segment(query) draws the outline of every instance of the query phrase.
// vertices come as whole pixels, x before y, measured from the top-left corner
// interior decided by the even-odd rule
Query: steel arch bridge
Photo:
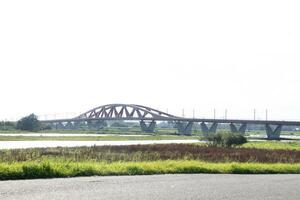
[[[180,135],[191,135],[192,129],[194,123],[200,123],[201,131],[207,134],[215,133],[219,124],[229,124],[231,132],[244,134],[248,124],[264,124],[268,139],[279,139],[282,128],[282,126],[300,126],[300,121],[280,121],[258,120],[223,119],[214,119],[192,118],[186,118],[173,115],[145,106],[134,104],[109,104],[101,106],[92,109],[74,118],[68,119],[42,120],[42,123],[50,124],[53,127],[57,129],[79,129],[83,124],[89,128],[99,130],[103,125],[105,121],[114,120],[139,121],[142,132],[155,133],[156,121],[166,121],[173,122]]]
[[[163,120],[179,118],[173,115],[145,106],[133,104],[109,104],[101,106],[92,109],[82,114],[75,118],[76,119],[101,119],[110,120],[108,119],[117,120],[130,120],[134,119],[141,120]]]

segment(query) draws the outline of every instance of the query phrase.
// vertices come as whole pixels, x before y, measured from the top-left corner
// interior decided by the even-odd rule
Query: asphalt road
[[[235,175],[198,174],[194,175],[166,175],[144,176],[125,176],[103,177],[85,177],[81,178],[30,180],[10,181],[0,181],[0,200],[16,200],[20,199],[25,200],[35,200],[39,199],[44,200],[62,199],[67,200],[80,200],[87,199],[91,200],[108,199],[115,200],[126,199],[130,200],[139,199],[143,200],[158,199],[174,200],[191,199],[220,200],[220,199],[237,200],[283,200],[295,200],[300,199],[300,175]]]

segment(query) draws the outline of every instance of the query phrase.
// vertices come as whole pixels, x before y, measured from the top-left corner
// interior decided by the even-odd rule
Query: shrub
[[[41,124],[40,130],[51,130],[52,128],[50,124]]]
[[[111,124],[111,127],[117,127],[115,128],[122,127],[127,127],[129,126],[125,123],[123,122],[115,122]]]
[[[28,116],[24,117],[17,122],[17,129],[29,131],[37,131],[41,129],[41,124],[36,115],[32,114],[31,114]]]
[[[0,130],[12,130],[16,129],[16,123],[7,121],[1,121],[0,124]]]
[[[235,133],[221,132],[223,133],[219,133],[210,135],[207,136],[207,140],[209,141],[211,145],[215,146],[230,147],[234,146],[241,145],[247,142],[247,139],[241,134]]]

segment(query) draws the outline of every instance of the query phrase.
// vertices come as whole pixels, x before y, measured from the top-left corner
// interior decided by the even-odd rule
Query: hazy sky
[[[23,1],[0,1],[0,119],[15,119],[33,112],[39,115],[59,113],[79,113],[104,104],[115,103],[131,103],[140,104],[168,111],[173,114],[181,115],[184,107],[186,116],[191,116],[194,108],[196,117],[212,117],[214,108],[217,108],[217,117],[224,117],[224,110],[228,108],[228,118],[253,118],[253,109],[256,108],[258,117],[264,118],[265,108],[269,110],[269,119],[300,119],[300,0],[253,0],[249,1],[231,0],[190,1],[162,0],[141,1],[121,0],[99,1],[79,0]]]

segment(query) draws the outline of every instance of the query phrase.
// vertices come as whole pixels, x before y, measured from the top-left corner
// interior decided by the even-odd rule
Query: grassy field
[[[42,178],[85,176],[96,175],[127,175],[150,174],[181,173],[224,173],[247,174],[289,173],[300,173],[300,142],[262,141],[264,142],[249,142],[240,147],[230,148],[210,146],[207,144],[170,144],[145,145],[111,146],[77,147],[67,148],[62,147],[52,148],[17,149],[9,150],[0,150],[0,180]],[[161,136],[148,136],[151,137],[163,137]],[[132,136],[126,139],[132,139]],[[173,136],[177,138],[180,136]]]
[[[142,130],[139,128],[117,128],[113,127],[111,128],[106,128],[98,130],[57,130],[53,129],[49,130],[42,130],[34,133],[62,133],[66,134],[70,133],[74,134],[78,133],[79,134],[124,134],[132,135],[141,134],[146,134],[140,131]],[[176,134],[177,131],[175,129],[157,128],[156,131],[157,134]],[[30,132],[19,130],[14,129],[12,130],[0,130],[0,134],[3,133],[24,133],[24,134],[28,133],[32,133],[34,132]],[[199,134],[200,131],[194,131],[194,133]]]
[[[282,130],[281,135],[289,135],[298,136],[300,135],[300,131],[283,131]],[[249,135],[251,134],[258,135],[266,135],[266,131],[265,130],[262,130],[258,131],[250,131],[245,133]]]
[[[99,162],[103,161],[107,162],[130,161],[134,161],[138,162],[143,161],[170,160],[198,160],[210,162],[248,162],[271,163],[300,163],[300,151],[288,150],[273,150],[249,148],[230,148],[205,146],[190,144],[158,144],[154,145],[139,145],[117,146],[104,146],[82,147],[73,147],[69,148],[65,147],[49,148],[20,149],[10,150],[4,150],[0,151],[0,162],[5,162],[10,163],[28,161],[38,161],[58,159],[68,161],[81,162],[93,160]]]
[[[256,142],[249,142],[243,145],[242,146],[242,147],[246,148],[250,148],[267,149],[274,149],[291,150],[299,150],[300,152],[300,141],[287,142],[275,141],[258,141]]]
[[[60,137],[54,136],[1,136],[1,133],[0,136],[0,141],[119,141],[140,140],[196,140],[200,138],[196,136],[186,136],[166,135],[160,135],[162,136],[156,135],[134,136],[120,136],[116,135],[110,136],[58,136]]]
[[[49,162],[45,161],[41,162],[33,162],[33,161],[8,164],[4,163],[0,163],[0,180],[19,179],[45,178],[64,177],[86,176],[99,175],[103,176],[108,175],[139,175],[162,174],[189,173],[222,173],[245,174],[259,174],[290,173],[288,174],[296,173],[300,173],[300,164],[278,164],[280,163],[273,164],[251,163],[212,163],[194,160],[195,161],[185,160],[164,160],[162,161],[138,162],[114,162],[110,163],[104,162],[95,162],[91,161],[87,162],[71,162],[55,161]]]
[[[35,178],[69,177],[78,176],[103,175],[127,175],[150,174],[179,173],[225,173],[248,174],[283,173],[300,173],[300,151],[296,150],[269,149],[248,148],[229,148],[217,147],[189,144],[161,144],[159,145],[144,145],[83,147],[65,148],[60,147],[56,148],[45,148],[6,150],[0,150],[0,180],[16,179]],[[262,144],[259,144],[260,148],[264,148]]]

